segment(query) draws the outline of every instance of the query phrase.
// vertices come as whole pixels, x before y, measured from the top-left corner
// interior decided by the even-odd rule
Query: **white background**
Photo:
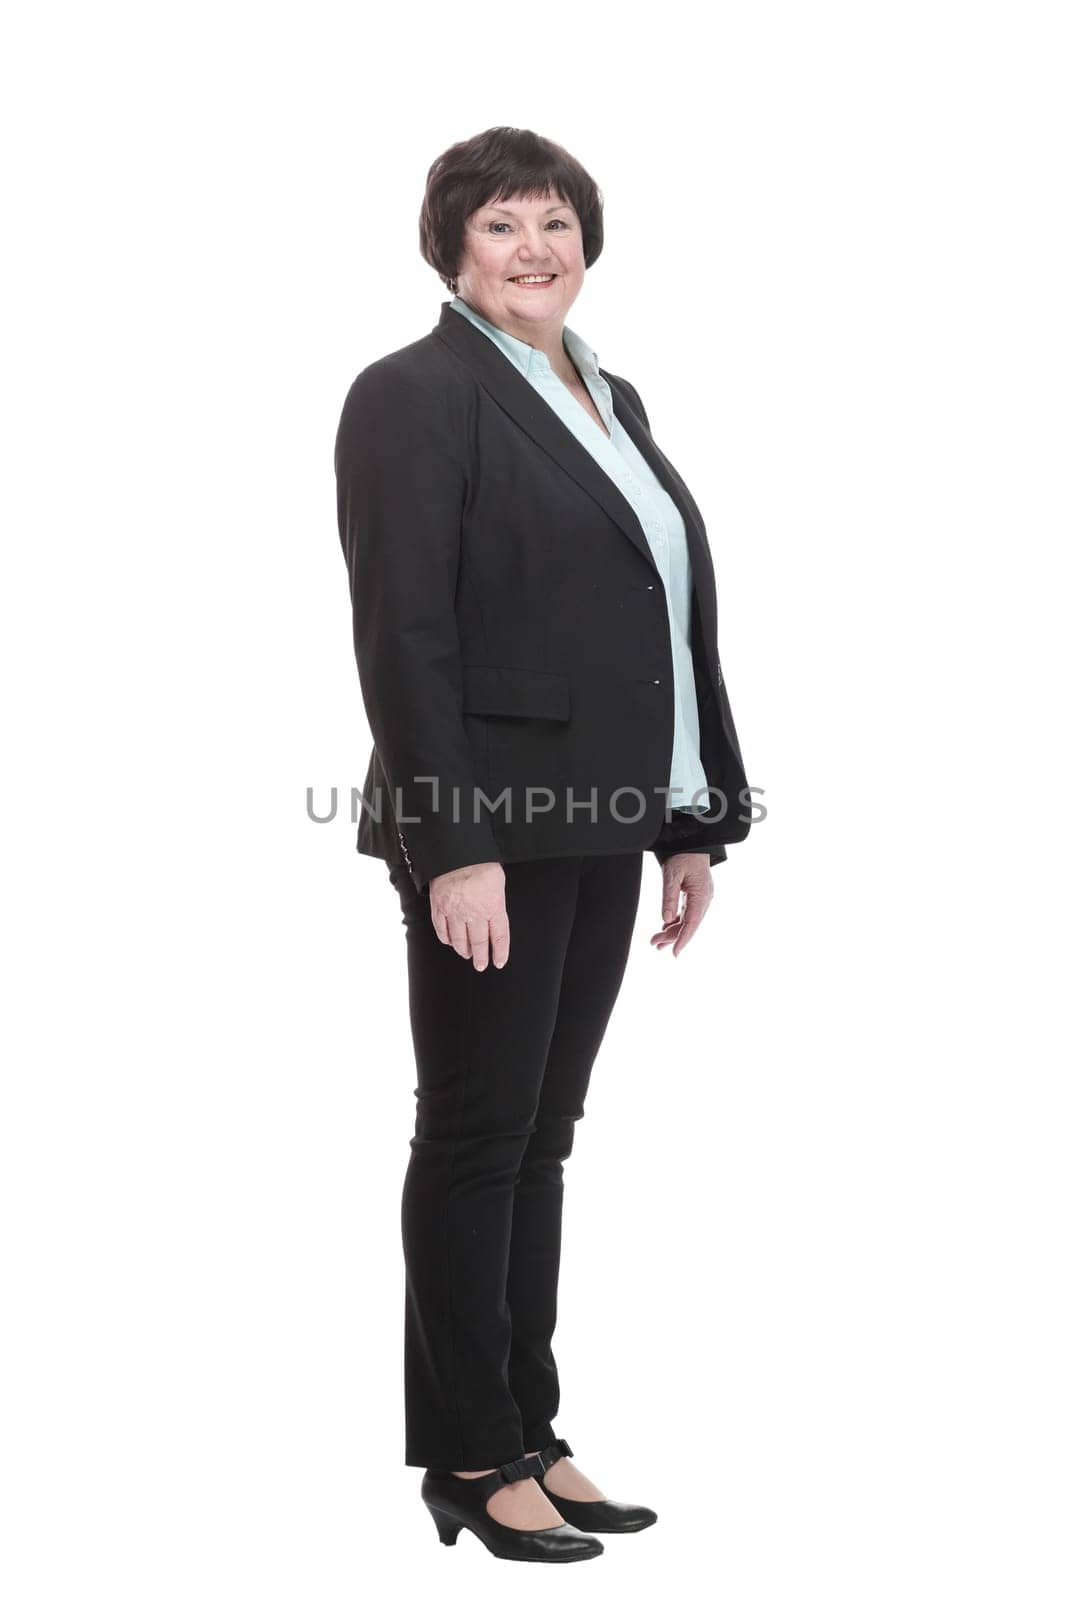
[[[448,292],[417,254],[417,218],[427,166],[449,144],[499,122],[532,127],[570,148],[605,192],[606,244],[569,321],[644,397],[656,436],[700,501],[717,565],[724,666],[751,781],[765,788],[769,816],[717,871],[713,913],[681,960],[653,951],[660,874],[650,854],[631,961],[568,1167],[557,1428],[607,1495],[654,1504],[660,1523],[562,1580],[593,1594],[709,1593],[727,1600],[1062,1597],[1064,1383],[1060,693],[1063,395],[1063,64],[1050,5],[838,4],[631,8],[243,6],[21,6],[4,29],[4,555],[6,1058],[3,1122],[3,1515],[10,1596],[320,1600],[373,1591],[497,1594],[502,1570],[470,1534],[442,1549],[403,1459],[399,1198],[414,1110],[402,923],[382,864],[356,856],[351,824],[311,825],[304,791],[360,783],[368,754],[335,510],[332,449],[342,398],[361,366],[431,330]],[[508,1565],[506,1582],[540,1592],[544,1573]]]

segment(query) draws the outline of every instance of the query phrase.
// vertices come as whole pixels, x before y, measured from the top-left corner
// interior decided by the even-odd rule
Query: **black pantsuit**
[[[342,409],[335,450],[339,534],[349,575],[356,662],[374,744],[363,787],[356,848],[388,862],[406,927],[418,1108],[401,1214],[407,1270],[405,1356],[408,1464],[487,1470],[551,1442],[560,1389],[550,1343],[555,1325],[564,1163],[628,957],[644,856],[704,849],[715,861],[750,831],[751,799],[718,651],[716,587],[705,525],[687,486],[653,440],[643,402],[632,383],[604,371],[617,417],[683,515],[692,580],[691,650],[699,714],[699,759],[715,794],[703,819],[667,807],[675,729],[672,636],[666,589],[638,515],[610,477],[498,347],[445,302],[433,332],[371,363],[353,381]],[[504,864],[512,949],[505,968],[480,971],[439,940],[430,920],[430,885],[440,874],[487,861]]]
[[[407,1465],[484,1469],[550,1443],[561,1392],[550,1341],[555,1327],[563,1198],[563,1167],[583,1110],[591,1071],[627,964],[640,890],[643,856],[636,852],[514,862],[504,869],[512,948],[505,967],[481,970],[440,941],[430,920],[429,900],[402,865],[391,869],[406,929],[411,1023],[417,1071],[415,1131],[402,1200],[402,1231],[406,1270],[405,1369]]]

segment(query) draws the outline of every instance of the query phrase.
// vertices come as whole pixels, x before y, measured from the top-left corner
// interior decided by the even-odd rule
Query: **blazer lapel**
[[[443,301],[440,320],[434,331],[475,373],[482,384],[513,420],[571,476],[606,512],[654,568],[655,562],[639,520],[624,496],[549,405],[524,378],[502,352],[473,325]],[[639,430],[641,426],[627,405],[621,421],[629,433],[631,417]],[[615,405],[619,399],[618,389],[611,383]],[[638,439],[639,448],[647,455],[645,444]]]
[[[706,532],[698,507],[680,476],[653,440],[648,430],[612,377],[601,368],[601,373],[611,388],[615,412],[625,430],[674,501],[684,521],[694,582],[698,594],[708,593],[713,596],[713,572]]]

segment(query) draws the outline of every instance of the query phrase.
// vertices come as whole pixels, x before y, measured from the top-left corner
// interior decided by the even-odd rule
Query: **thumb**
[[[679,877],[676,871],[671,871],[668,863],[664,871],[662,901],[662,917],[664,924],[675,921],[679,914]]]

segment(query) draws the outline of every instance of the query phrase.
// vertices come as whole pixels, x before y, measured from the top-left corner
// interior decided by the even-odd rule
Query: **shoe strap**
[[[543,1449],[535,1456],[528,1458],[532,1462],[540,1462],[538,1471],[542,1474],[559,1459],[565,1456],[572,1456],[573,1452],[566,1440],[560,1438],[553,1441]]]
[[[518,1458],[500,1466],[492,1472],[468,1481],[476,1483],[481,1489],[486,1500],[503,1485],[538,1476],[546,1469],[541,1466],[540,1457],[534,1456]]]
[[[540,1478],[557,1459],[574,1454],[565,1439],[557,1439],[538,1453],[513,1460],[498,1467],[492,1472],[467,1481],[478,1484],[485,1501],[504,1484],[516,1482],[528,1478]]]

